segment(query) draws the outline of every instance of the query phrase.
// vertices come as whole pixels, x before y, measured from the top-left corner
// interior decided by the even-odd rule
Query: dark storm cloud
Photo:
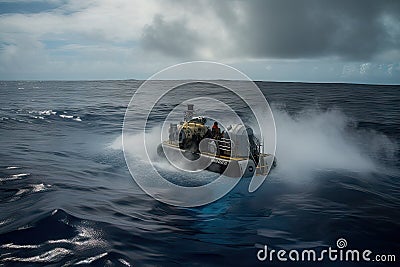
[[[384,25],[384,15],[388,16],[393,12],[400,17],[399,6],[395,1],[325,1],[318,0],[292,1],[284,1],[258,1],[246,4],[247,23],[237,26],[240,30],[234,33],[236,40],[242,40],[242,45],[247,49],[247,53],[255,57],[307,57],[331,55],[335,55],[346,58],[364,59],[369,58],[385,49],[398,47],[398,40],[392,40],[388,32],[390,26]]]
[[[190,57],[196,53],[196,49],[200,43],[200,39],[196,32],[191,31],[186,27],[186,23],[183,19],[170,22],[165,21],[161,15],[155,16],[151,25],[146,25],[144,28],[141,41],[142,46],[147,49],[159,51],[170,56],[183,57]]]
[[[203,7],[212,9],[215,15],[224,27],[223,31],[227,32],[234,49],[229,51],[223,51],[229,54],[215,56],[238,56],[256,58],[311,58],[329,56],[335,56],[346,59],[367,60],[390,51],[400,54],[400,28],[400,1],[379,1],[369,0],[347,1],[341,0],[333,1],[313,0],[291,1],[293,0],[263,1],[210,1],[206,6],[203,2]],[[153,24],[144,29],[144,42],[148,48],[160,51],[167,54],[184,56],[195,53],[198,46],[198,38],[193,36],[202,36],[204,45],[212,48],[215,44],[209,39],[206,32],[191,30],[175,21],[171,26],[156,20]]]

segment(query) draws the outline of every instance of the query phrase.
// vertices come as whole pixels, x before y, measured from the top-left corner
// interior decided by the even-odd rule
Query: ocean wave
[[[68,114],[69,111],[61,110],[46,109],[42,110],[28,110],[27,112],[30,116],[30,118],[44,120],[61,118],[62,119],[69,119],[80,122],[82,119],[80,115],[78,115]],[[14,113],[21,115],[25,114],[23,110],[17,110],[19,111],[14,111]],[[9,118],[5,117],[4,120],[8,119]]]
[[[39,193],[47,191],[52,190],[52,185],[48,184],[41,183],[39,184],[29,184],[17,189],[13,194],[7,197],[11,202],[19,200],[22,198],[24,198],[33,194]]]
[[[2,259],[1,260],[1,261],[6,262],[19,262],[40,263],[54,263],[59,261],[66,256],[73,253],[71,250],[63,248],[55,248],[53,249],[45,252],[41,254],[36,256],[26,257],[6,257]]]
[[[17,180],[22,179],[22,178],[30,175],[29,173],[21,173],[19,174],[14,174],[8,177],[5,177],[1,178],[0,176],[0,182],[7,181]]]
[[[38,114],[41,115],[47,115],[45,116],[56,115],[57,113],[57,112],[52,110],[46,110],[42,111],[39,111]]]
[[[28,82],[21,84],[3,82],[0,110],[1,156],[0,177],[14,180],[0,182],[0,266],[25,265],[71,266],[82,261],[94,266],[134,266],[138,265],[155,266],[172,265],[184,262],[189,265],[212,266],[243,264],[257,266],[257,244],[266,244],[270,247],[304,248],[316,246],[319,250],[334,245],[338,237],[345,237],[352,249],[367,248],[374,252],[397,253],[398,239],[394,234],[399,227],[400,210],[398,149],[400,117],[398,86],[330,85],[261,83],[270,103],[283,103],[281,107],[272,105],[276,121],[278,167],[273,170],[260,188],[252,194],[248,192],[248,180],[242,178],[237,186],[223,198],[204,206],[190,209],[166,205],[150,197],[132,180],[123,155],[120,136],[126,107],[132,95],[141,82],[109,81],[79,82]],[[123,136],[127,152],[135,155],[133,173],[152,179],[143,161],[147,156],[143,148],[142,135]],[[156,148],[161,139],[157,131],[164,114],[172,105],[164,105],[149,118],[149,147],[148,151],[152,159],[157,157]],[[196,177],[177,171],[170,165],[156,162],[155,167],[174,181],[188,181],[182,185],[207,180],[208,172]],[[227,100],[233,108],[247,115],[241,104],[236,102],[227,94],[216,94],[212,96]],[[182,98],[190,99],[198,93],[195,87],[182,93]],[[42,89],[17,91],[17,86],[31,89],[32,85],[39,85]],[[138,106],[137,120],[145,120]],[[396,169],[393,175],[387,173],[390,168]],[[58,115],[76,116],[72,118],[63,118]],[[79,117],[83,122],[73,121]]]
[[[17,169],[21,167],[14,166],[10,166],[5,168],[8,170],[13,169]]]
[[[1,248],[10,249],[32,249],[37,248],[40,246],[38,245],[19,245],[11,243],[7,244],[5,244],[1,246],[0,246]]]
[[[107,255],[109,254],[106,252],[92,257],[90,257],[84,260],[82,260],[76,263],[76,265],[85,264],[90,264],[95,261],[106,256]]]
[[[59,117],[69,119],[71,119],[75,116],[71,115],[60,114]]]
[[[16,262],[25,263],[34,263],[51,264],[53,263],[71,265],[92,264],[101,260],[127,266],[131,266],[128,259],[117,253],[111,252],[108,244],[103,237],[103,232],[96,222],[76,217],[59,208],[51,212],[35,223],[28,228],[22,228],[16,231],[0,236],[0,241],[5,240],[11,241],[4,244],[0,247],[4,252],[0,257],[0,263]],[[33,236],[38,234],[43,235],[46,229],[46,237],[30,240],[30,244],[22,236]]]

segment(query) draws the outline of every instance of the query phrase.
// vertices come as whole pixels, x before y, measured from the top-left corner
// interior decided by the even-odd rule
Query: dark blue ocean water
[[[176,265],[219,266],[283,265],[279,262],[257,261],[256,252],[264,245],[274,249],[324,249],[330,246],[335,248],[337,238],[346,238],[349,248],[370,249],[375,254],[394,254],[399,262],[400,202],[400,179],[398,146],[400,137],[400,86],[353,85],[343,84],[257,83],[273,108],[277,129],[277,148],[278,166],[255,193],[247,193],[248,182],[244,178],[233,191],[218,201],[199,208],[180,208],[161,203],[146,195],[133,181],[126,165],[120,143],[125,110],[140,81],[41,81],[4,82],[0,83],[0,265],[69,265],[80,264],[116,266],[172,266]],[[227,92],[214,93],[189,86],[179,97],[209,96],[221,99],[245,115],[246,109]],[[149,125],[156,128],[162,121],[164,112],[182,100],[175,95],[151,115]],[[325,265],[340,265],[344,263],[324,261]],[[372,267],[378,263],[360,264]],[[137,172],[144,171],[139,163]],[[393,267],[397,263],[386,263]]]

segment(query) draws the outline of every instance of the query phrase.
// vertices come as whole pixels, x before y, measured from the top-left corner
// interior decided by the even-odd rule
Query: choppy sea
[[[252,193],[247,192],[248,183],[244,178],[234,190],[215,202],[196,208],[183,208],[164,204],[150,197],[135,184],[127,167],[121,145],[121,134],[125,111],[132,96],[143,81],[0,81],[0,266],[34,265],[165,266],[282,266],[293,266],[293,262],[263,261],[257,260],[257,253],[265,244],[271,249],[314,249],[318,251],[335,246],[338,238],[345,238],[349,249],[371,250],[375,254],[396,255],[397,265],[400,260],[400,189],[399,152],[400,130],[400,86],[256,82],[272,107],[276,125],[278,165],[258,190]],[[243,107],[227,92],[214,93],[201,89],[186,87],[179,97],[207,96],[215,97],[241,111]],[[162,123],[163,115],[181,100],[172,97],[169,104],[151,113],[149,125],[156,128]],[[366,266],[396,266],[396,263],[361,262],[342,262],[325,260],[323,265]],[[176,176],[190,181],[190,176],[176,172]],[[301,262],[295,264],[321,266],[315,262]],[[139,163],[136,172],[144,172],[146,167]],[[207,179],[208,171],[202,176]],[[169,81],[159,81],[164,85]]]

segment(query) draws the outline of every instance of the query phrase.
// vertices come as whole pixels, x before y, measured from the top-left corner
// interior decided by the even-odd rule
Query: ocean
[[[83,264],[101,266],[293,266],[294,262],[259,260],[257,255],[261,248],[293,250],[337,248],[337,239],[344,238],[349,249],[370,250],[375,254],[394,255],[399,262],[400,198],[399,144],[400,138],[400,86],[377,85],[256,82],[270,104],[275,119],[277,136],[276,155],[279,163],[256,192],[248,193],[248,180],[243,178],[235,188],[222,198],[205,206],[186,208],[168,205],[154,199],[141,190],[130,175],[121,146],[121,136],[125,112],[130,100],[142,81],[128,80],[124,81],[0,81],[0,266],[17,265],[34,266],[38,265],[63,266]],[[167,112],[185,98],[206,96],[226,102],[245,117],[248,111],[226,91],[214,93],[188,85],[151,113],[148,123],[149,128],[157,132]],[[171,179],[194,186],[212,180],[214,174],[205,171],[194,178],[165,167]],[[342,262],[324,259],[324,266],[385,266],[397,266],[392,262]],[[137,164],[132,173],[147,172],[138,154]],[[304,266],[321,266],[321,263],[304,261],[295,263]],[[134,150],[137,136],[125,143]],[[160,86],[168,85],[168,81],[159,81]],[[138,120],[143,119],[138,109]]]

